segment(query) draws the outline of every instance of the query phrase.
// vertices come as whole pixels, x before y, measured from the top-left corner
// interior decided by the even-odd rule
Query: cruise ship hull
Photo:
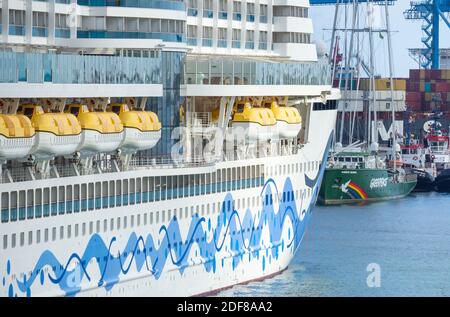
[[[114,196],[106,196],[92,201],[92,210],[68,213],[68,206],[64,215],[50,211],[47,216],[23,220],[19,229],[16,221],[1,223],[1,233],[9,241],[0,251],[0,272],[2,281],[0,295],[5,296],[190,296],[209,293],[241,283],[271,276],[287,268],[301,242],[311,216],[311,211],[317,199],[336,120],[336,110],[311,111],[309,133],[311,137],[297,152],[277,157],[261,157],[242,160],[220,162],[210,166],[186,168],[147,168],[117,173],[79,176],[70,178],[39,180],[14,184],[0,184],[0,191],[27,190],[69,184],[112,181],[159,175],[187,175],[229,170],[235,167],[259,166],[262,173],[258,176],[225,183],[215,187],[196,186],[192,196],[166,191],[162,200],[149,202],[144,190],[132,197],[122,198],[122,206],[104,208]],[[11,239],[14,234],[14,247]]]

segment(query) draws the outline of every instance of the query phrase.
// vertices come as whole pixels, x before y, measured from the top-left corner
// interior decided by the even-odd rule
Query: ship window
[[[88,209],[90,210],[94,210],[94,183],[89,183],[88,186]]]
[[[95,209],[101,209],[101,202],[102,188],[102,183],[100,182],[96,182],[95,185]]]
[[[100,220],[97,220],[96,223],[96,233],[100,233]]]
[[[64,214],[65,212],[65,190],[64,186],[59,186],[58,193],[59,200],[58,201],[58,206],[59,214]]]
[[[140,222],[141,216],[139,213],[137,216],[137,226],[139,227],[140,226]]]
[[[32,245],[33,241],[33,233],[34,232],[30,231],[28,233],[28,245]]]
[[[116,182],[112,181],[107,182],[109,183],[103,182],[103,207],[106,208],[109,206],[110,207],[114,207],[115,203],[115,183]],[[105,189],[106,186],[106,191]]]
[[[130,218],[131,218],[130,221],[130,226],[131,228],[134,227],[134,215],[131,215]]]
[[[70,239],[71,237],[71,227],[72,229],[71,225],[68,225],[67,228],[67,238]]]
[[[53,227],[52,230],[52,241],[55,241],[56,239],[56,227]]]
[[[37,230],[36,233],[36,243],[39,244],[41,240],[41,230]]]
[[[3,235],[3,249],[6,249],[8,244],[8,237],[7,235]]]
[[[157,211],[156,214],[156,219],[155,220],[157,225],[159,222],[159,211]]]
[[[21,232],[20,235],[20,246],[23,246],[24,244],[24,240],[25,240],[24,236],[24,232]]]
[[[135,179],[130,179],[129,182],[129,196],[130,204],[133,205],[135,204]]]
[[[27,219],[31,219],[34,218],[34,193],[32,189],[27,191],[27,199],[26,203],[27,207]]]
[[[86,223],[82,223],[82,236],[85,236],[86,234]]]
[[[75,224],[75,232],[74,233],[75,237],[78,237],[79,231],[79,224]]]
[[[135,199],[136,203],[141,203],[142,183],[142,179],[140,178],[136,178],[135,181],[135,195],[136,195]]]
[[[122,198],[122,189],[121,182],[122,181],[118,180],[116,182],[116,206],[121,206]]]
[[[151,211],[150,215],[149,219],[150,217],[150,224],[153,224],[153,214]]]
[[[110,230],[111,232],[114,231],[114,218],[111,218],[110,221]]]
[[[162,213],[162,221],[164,224],[165,220],[165,210],[163,210]]]
[[[103,232],[107,232],[107,226],[108,228],[107,223],[107,219],[104,219],[103,228]]]
[[[13,233],[11,239],[11,247],[14,248],[15,248],[16,244],[16,235],[17,234]]]
[[[147,214],[143,214],[144,221],[143,219],[144,223],[144,226],[147,225],[147,217],[148,219]]]
[[[185,218],[188,218],[189,214],[189,210],[188,207],[185,207]]]
[[[123,228],[126,229],[127,227],[127,216],[124,216],[123,219]]]
[[[92,235],[93,233],[93,222],[91,222],[93,221],[89,222],[89,235]]]
[[[117,230],[120,230],[121,226],[121,219],[119,216],[117,219]]]
[[[49,231],[47,227],[44,231],[44,242],[48,242],[49,236]]]
[[[4,222],[8,222],[9,220],[9,194],[4,192],[1,196],[1,221]]]
[[[64,227],[62,226],[60,226],[60,239],[62,240],[64,237]]]

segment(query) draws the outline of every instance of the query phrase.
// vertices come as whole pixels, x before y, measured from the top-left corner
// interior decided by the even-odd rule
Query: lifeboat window
[[[242,113],[244,110],[244,104],[238,104],[237,107],[237,111],[235,112],[239,113]]]
[[[24,115],[30,118],[30,120],[33,114],[33,110],[35,109],[31,108],[25,108],[24,111]]]
[[[77,106],[72,106],[70,109],[70,113],[76,116],[78,116],[80,108]]]
[[[113,106],[112,108],[112,112],[116,113],[117,114],[121,113],[120,112],[120,106]]]

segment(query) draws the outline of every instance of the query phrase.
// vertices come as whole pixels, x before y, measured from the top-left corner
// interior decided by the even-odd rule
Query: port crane
[[[426,69],[439,69],[440,56],[439,47],[439,36],[440,20],[442,19],[446,25],[446,26],[450,28],[450,0],[423,0],[419,1],[410,1],[410,8],[403,13],[406,20],[423,20],[422,29],[424,35],[421,40],[425,47],[420,52],[420,66]]]

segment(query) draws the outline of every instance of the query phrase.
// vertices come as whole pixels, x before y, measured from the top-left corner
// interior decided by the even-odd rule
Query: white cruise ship
[[[19,0],[0,0],[0,183],[1,205],[0,244],[0,296],[186,296],[210,294],[236,284],[269,277],[286,269],[302,241],[321,183],[328,151],[333,138],[339,92],[331,87],[331,75],[328,63],[319,61],[312,39],[312,23],[308,16],[309,2],[304,0]]]

